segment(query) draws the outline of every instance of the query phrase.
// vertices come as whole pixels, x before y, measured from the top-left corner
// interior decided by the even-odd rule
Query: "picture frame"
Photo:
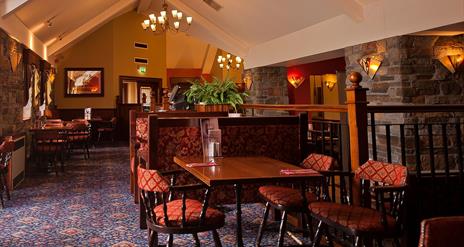
[[[64,75],[65,97],[104,97],[104,68],[64,68]]]

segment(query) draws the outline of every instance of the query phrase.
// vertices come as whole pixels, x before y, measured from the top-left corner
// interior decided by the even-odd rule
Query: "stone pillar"
[[[252,85],[250,91],[249,90],[250,95],[246,101],[246,103],[251,104],[288,104],[287,72],[287,67],[259,67],[250,69],[244,71],[244,75],[251,74],[252,81]],[[271,111],[261,110],[256,110],[255,113],[257,115],[280,115],[289,114],[286,112]]]

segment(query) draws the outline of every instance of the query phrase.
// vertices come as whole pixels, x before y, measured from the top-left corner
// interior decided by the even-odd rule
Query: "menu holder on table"
[[[319,174],[318,172],[312,169],[283,169],[279,171],[281,172],[280,173],[284,175],[297,175],[314,174]]]

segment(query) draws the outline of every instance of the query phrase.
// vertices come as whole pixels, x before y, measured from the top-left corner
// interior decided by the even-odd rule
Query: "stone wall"
[[[15,40],[9,37],[7,33],[0,29],[0,46],[1,44],[0,62],[0,136],[8,135],[8,134],[25,131],[30,122],[30,121],[22,121],[22,110],[24,103],[24,66],[22,62],[23,46]],[[21,58],[13,72],[14,62],[18,59],[17,54]]]
[[[464,48],[464,35],[451,37],[425,36],[400,36],[345,48],[345,57],[348,71],[359,71],[363,76],[362,86],[368,88],[368,100],[371,105],[381,105],[448,104],[464,104],[464,77],[463,72],[452,74],[436,59],[442,56],[446,49],[459,47]],[[375,114],[376,123],[395,124],[430,123],[455,123],[464,119],[462,114],[448,113],[394,113],[382,114]],[[384,58],[375,78],[371,80],[362,70],[357,60],[366,55],[376,55]],[[398,126],[392,126],[391,132],[392,136],[392,161],[401,162],[400,141],[400,132]],[[440,126],[436,126],[433,130],[434,146],[438,147],[436,158],[436,164],[438,168],[443,168],[443,159],[439,153],[444,151]],[[378,159],[386,161],[386,140],[384,127],[376,127]],[[420,130],[422,151],[421,158],[423,167],[428,168],[429,164],[427,130],[426,126],[421,125]],[[415,165],[414,152],[415,154],[412,127],[405,127],[407,151],[407,164]],[[449,135],[447,146],[451,147],[450,151],[451,163],[456,157],[452,153],[457,151],[453,148],[455,133],[453,128],[448,127]],[[368,140],[371,142],[371,135]]]
[[[289,100],[288,98],[287,77],[287,67],[259,67],[246,70],[244,72],[243,78],[251,78],[252,84],[250,91],[250,96],[247,98],[246,103],[253,104],[288,104]],[[255,115],[277,115],[288,114],[287,112],[256,110]]]

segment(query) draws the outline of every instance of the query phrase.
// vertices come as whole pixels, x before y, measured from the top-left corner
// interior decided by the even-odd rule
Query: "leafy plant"
[[[188,103],[192,103],[199,104],[197,103],[212,104],[230,104],[236,113],[237,107],[238,106],[244,103],[244,98],[249,95],[245,92],[242,93],[238,91],[236,83],[232,80],[228,78],[221,80],[215,77],[211,82],[206,81],[204,78],[202,82],[200,81],[195,81],[189,89],[185,93]]]

